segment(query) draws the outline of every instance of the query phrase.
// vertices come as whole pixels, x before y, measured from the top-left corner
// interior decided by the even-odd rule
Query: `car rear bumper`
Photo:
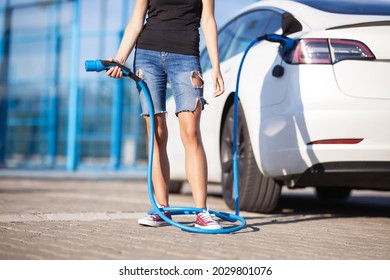
[[[274,121],[285,125],[279,125],[279,130],[269,134],[267,130],[261,133],[260,151],[261,159],[261,170],[266,176],[273,177],[286,176],[292,174],[302,174],[309,168],[317,164],[331,162],[390,162],[390,132],[388,128],[390,121],[390,112],[379,113],[358,111],[340,112],[330,110],[320,112],[314,111],[289,116],[285,115],[283,122],[280,116]],[[354,144],[345,144],[320,142],[333,139],[355,139],[362,140]],[[317,140],[320,144],[310,144]]]
[[[317,164],[309,168],[302,174],[301,174],[287,178],[279,178],[284,181],[291,187],[305,187],[309,186],[322,187],[348,187],[364,189],[390,190],[390,161],[386,162],[332,162]]]

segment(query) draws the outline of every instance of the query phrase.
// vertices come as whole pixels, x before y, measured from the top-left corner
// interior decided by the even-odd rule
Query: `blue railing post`
[[[115,92],[114,90],[112,105],[112,111],[111,134],[111,152],[110,154],[111,164],[114,169],[119,169],[121,165],[122,149],[122,137],[123,115],[123,99],[124,83],[123,79],[119,79],[116,83]],[[118,34],[118,47],[122,39],[128,18],[128,0],[122,0],[121,29]]]
[[[68,111],[68,124],[67,147],[67,157],[66,164],[67,170],[72,171],[76,169],[78,161],[77,150],[77,137],[78,119],[77,112],[79,97],[79,71],[80,67],[79,63],[80,39],[80,0],[74,0],[74,10],[72,26],[72,32],[71,63],[70,86],[69,90]]]
[[[7,28],[9,28],[9,26],[7,26],[7,10],[9,6],[9,0],[4,0],[2,6],[0,6],[0,33],[0,63],[2,63],[5,56],[5,45]]]
[[[0,8],[0,167],[5,166],[6,156],[7,127],[8,109],[8,66],[9,48],[10,26],[10,19],[9,0],[5,0]]]
[[[48,111],[47,116],[48,120],[47,124],[48,130],[47,135],[48,147],[48,151],[49,166],[54,167],[56,162],[57,146],[58,136],[57,138],[58,118],[58,110],[59,76],[60,69],[59,68],[60,46],[60,29],[59,25],[60,11],[61,5],[60,0],[55,0],[55,3],[53,7],[53,12],[52,16],[54,24],[50,31],[50,36],[49,51],[53,52],[53,60],[50,61],[51,65],[52,73],[49,90],[49,94]]]

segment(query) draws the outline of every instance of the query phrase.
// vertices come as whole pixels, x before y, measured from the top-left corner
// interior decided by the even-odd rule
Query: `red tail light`
[[[374,55],[366,45],[358,41],[346,40],[334,39],[330,39],[330,47],[333,59],[333,63],[337,63],[338,61],[351,59],[355,60],[356,59],[375,59]]]
[[[322,140],[319,140],[308,143],[308,145],[328,144],[357,144],[363,141],[363,139],[326,139]]]
[[[295,48],[287,59],[287,62],[294,64],[334,64],[340,61],[345,60],[368,59],[375,59],[374,55],[366,45],[359,41],[338,39],[301,39]]]

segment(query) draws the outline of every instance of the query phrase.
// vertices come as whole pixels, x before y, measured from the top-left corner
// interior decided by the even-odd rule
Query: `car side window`
[[[230,22],[219,32],[218,39],[218,46],[220,62],[222,62],[245,50],[248,45],[253,39],[266,33],[271,33],[281,28],[281,15],[275,12],[268,10],[257,10],[242,15],[234,19]],[[200,56],[201,64],[204,72],[211,67],[211,65],[207,51],[205,49]]]
[[[277,34],[281,35],[283,31],[282,30],[282,15],[278,13],[273,13],[273,14],[265,30],[264,34]]]

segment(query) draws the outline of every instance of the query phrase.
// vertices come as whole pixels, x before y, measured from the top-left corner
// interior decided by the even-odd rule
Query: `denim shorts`
[[[203,97],[203,81],[199,58],[198,56],[180,54],[140,49],[137,48],[134,61],[134,70],[136,75],[143,79],[149,90],[152,98],[155,114],[166,113],[166,107],[167,87],[171,89],[176,106],[175,113],[177,114],[184,111],[193,112],[196,108],[199,101],[201,101],[202,111],[206,102]],[[139,87],[140,95],[140,101],[142,109],[142,115],[149,115],[149,111],[146,99],[144,94]]]

